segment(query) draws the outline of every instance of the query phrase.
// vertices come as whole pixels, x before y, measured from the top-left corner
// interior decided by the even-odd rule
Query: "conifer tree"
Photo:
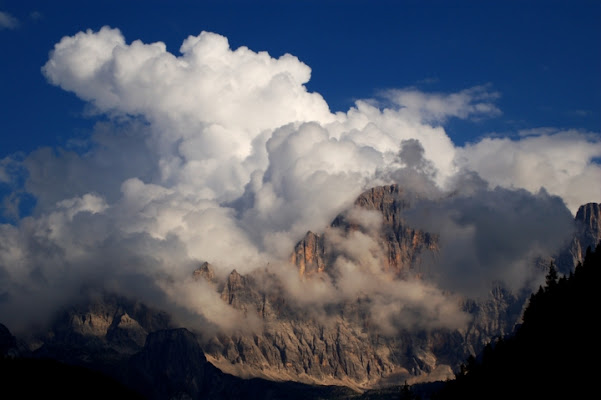
[[[549,289],[553,287],[557,284],[558,280],[558,273],[556,268],[553,262],[551,262],[549,266],[549,268],[548,272],[546,276],[546,289]]]
[[[408,385],[406,381],[405,381],[404,385],[401,387],[400,400],[412,400],[414,397],[409,385]]]

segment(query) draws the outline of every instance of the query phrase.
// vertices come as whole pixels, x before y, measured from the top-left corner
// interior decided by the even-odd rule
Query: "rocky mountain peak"
[[[576,231],[573,239],[568,249],[562,252],[558,258],[558,266],[561,273],[566,273],[574,268],[578,263],[583,262],[588,246],[593,250],[601,240],[601,204],[597,203],[588,203],[580,206],[575,217]]]
[[[238,273],[235,268],[230,274],[227,279],[226,284],[223,291],[234,292],[240,290],[246,286],[246,277]]]
[[[400,186],[395,184],[371,188],[359,195],[354,204],[355,209],[379,213],[382,217],[382,229],[377,239],[385,253],[385,262],[382,268],[398,276],[402,276],[410,269],[419,263],[421,252],[437,250],[438,248],[436,235],[408,227],[403,217],[403,211],[410,207],[408,195]],[[332,254],[335,250],[327,247],[327,234],[319,235],[309,231],[302,240],[298,242],[291,257],[292,263],[296,265],[301,276],[307,276],[327,270]],[[362,230],[361,222],[355,220],[347,213],[342,213],[337,216],[331,224],[332,228],[340,229],[343,233],[348,234],[353,231]]]
[[[395,216],[398,216],[400,211],[409,207],[410,206],[409,202],[405,197],[404,192],[398,185],[394,184],[392,185],[381,186],[372,188],[362,193],[355,201],[355,205],[365,209],[380,211],[384,216],[386,222],[392,224],[395,220]]]
[[[221,292],[221,299],[235,308],[245,312],[249,310],[259,307],[262,302],[262,297],[258,292],[254,290],[254,280],[250,277],[239,274],[235,269],[229,275]]]
[[[575,220],[583,224],[586,231],[598,242],[601,238],[601,204],[595,203],[589,203],[579,207],[576,215]]]
[[[411,207],[408,194],[397,184],[375,187],[366,191],[359,196],[355,202],[355,206],[370,211],[378,211],[383,217],[382,231],[379,241],[383,248],[387,250],[387,261],[385,269],[401,276],[409,269],[419,264],[421,253],[427,250],[438,250],[437,235],[414,229],[407,225],[403,216],[403,211]],[[344,219],[336,219],[335,224],[345,224]]]
[[[211,264],[207,262],[204,262],[199,268],[193,271],[193,278],[196,280],[203,279],[211,283],[215,283],[217,282],[215,274],[213,268]]]
[[[325,268],[325,250],[324,235],[318,235],[310,231],[305,236],[295,247],[294,251],[291,256],[291,262],[297,266],[299,271],[299,276],[310,276],[314,274],[323,272]]]

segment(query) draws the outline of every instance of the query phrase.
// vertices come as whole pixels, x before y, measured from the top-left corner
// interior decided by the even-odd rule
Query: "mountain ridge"
[[[358,391],[405,381],[412,383],[450,378],[467,355],[478,353],[492,338],[509,333],[519,320],[527,294],[513,293],[500,286],[491,287],[489,298],[484,300],[467,299],[460,305],[473,319],[465,329],[400,330],[386,334],[374,325],[370,313],[377,299],[362,295],[337,303],[323,302],[321,312],[328,322],[283,294],[282,277],[269,268],[245,274],[233,270],[225,279],[217,277],[211,264],[206,262],[191,272],[192,279],[199,282],[198,290],[214,290],[224,304],[260,321],[261,329],[208,335],[197,330],[192,333],[202,350],[203,364],[213,365],[224,372],[249,378],[264,378],[276,381],[293,380],[310,384],[343,385]],[[409,227],[403,216],[413,200],[396,184],[369,189],[359,196],[353,208],[337,216],[322,234],[308,232],[291,251],[290,264],[302,281],[335,281],[340,279],[338,257],[349,249],[340,248],[340,240],[358,237],[370,244],[374,259],[381,264],[382,279],[401,282],[408,277],[421,278],[418,266],[425,253],[437,254],[438,235]],[[46,356],[81,365],[92,365],[106,372],[124,360],[143,351],[154,332],[177,328],[166,314],[127,299],[108,296],[78,308],[72,307],[64,312],[33,352],[38,356]],[[599,235],[599,204],[582,205],[576,216],[577,231],[569,252],[569,262],[575,262],[583,245]]]

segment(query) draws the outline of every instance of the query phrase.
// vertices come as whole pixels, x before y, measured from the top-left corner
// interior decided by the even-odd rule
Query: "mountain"
[[[356,391],[393,385],[441,380],[453,377],[467,356],[479,353],[492,339],[512,332],[521,317],[529,292],[516,293],[499,284],[492,285],[488,297],[478,298],[441,297],[471,318],[461,327],[405,325],[406,321],[393,321],[394,327],[380,326],[373,313],[394,305],[397,297],[415,286],[403,286],[403,282],[421,283],[424,279],[423,260],[439,258],[439,238],[437,234],[411,227],[404,215],[417,200],[396,184],[373,188],[361,194],[350,209],[340,214],[321,233],[308,232],[290,252],[289,272],[269,266],[243,275],[234,269],[228,276],[219,276],[208,261],[190,273],[201,291],[212,291],[226,307],[237,310],[241,319],[237,329],[219,331],[181,330],[167,314],[130,299],[113,295],[90,295],[83,303],[71,305],[58,314],[49,330],[28,340],[28,358],[50,358],[74,365],[98,370],[118,379],[125,377],[137,391],[154,398],[225,398],[245,392],[245,397],[256,398],[258,387],[276,393],[293,388],[299,393],[327,393],[332,398],[341,393],[348,398]],[[364,269],[352,273],[377,275],[382,286],[393,288],[395,293],[384,292],[381,297],[367,295],[360,290],[344,296],[331,292],[345,284],[343,272],[344,261],[366,252],[369,258],[354,260]],[[577,233],[570,249],[562,254],[572,265],[576,256],[582,257],[581,247],[598,237],[600,216],[598,203],[582,206],[576,217]],[[12,339],[0,329],[0,345],[15,350]],[[291,275],[296,275],[297,293],[291,297],[289,283]],[[305,290],[316,285],[324,289],[316,293]]]
[[[409,226],[404,220],[403,212],[411,207],[411,200],[409,194],[405,193],[399,185],[387,185],[373,188],[361,194],[354,203],[355,208],[379,213],[382,217],[382,229],[377,240],[383,247],[387,256],[384,262],[384,271],[393,271],[395,275],[401,276],[405,270],[419,265],[421,255],[425,252],[430,252],[438,250],[437,235],[415,229]],[[332,226],[342,228],[347,234],[351,231],[361,229],[361,225],[349,219],[348,214],[343,213],[333,221]]]
[[[56,396],[66,399],[79,399],[83,397],[91,399],[121,398],[136,399],[279,399],[349,399],[357,394],[348,388],[332,386],[313,386],[292,382],[276,382],[260,379],[242,379],[222,372],[207,361],[195,335],[183,327],[150,332],[139,352],[112,360],[109,371],[101,372],[98,364],[88,362],[86,366],[58,361],[35,352],[26,356],[4,351],[0,356],[0,375],[3,379],[1,394],[23,397],[47,397]],[[9,339],[11,346],[15,346],[16,340],[5,326],[0,324],[1,339]]]
[[[471,357],[461,369],[455,380],[447,382],[433,397],[440,400],[449,399],[486,399],[575,398],[589,398],[597,389],[595,368],[590,368],[596,340],[595,317],[598,311],[597,285],[601,277],[601,240],[595,250],[586,252],[583,262],[568,276],[558,277],[552,266],[548,272],[546,286],[532,295],[524,312],[523,321],[512,334],[488,344],[478,357]]]
[[[105,294],[101,296],[92,293],[87,299],[69,306],[58,313],[48,331],[37,336],[31,346],[32,356],[39,358],[48,358],[75,365],[97,369],[110,374],[114,372],[115,364],[140,351],[144,346],[149,333],[159,330],[172,328],[173,324],[170,317],[165,313],[148,307],[140,302],[120,296]]]
[[[500,284],[493,284],[486,298],[462,298],[460,307],[472,317],[465,329],[402,329],[392,334],[385,334],[371,325],[370,314],[373,299],[362,296],[328,307],[327,324],[286,302],[286,298],[263,288],[280,286],[276,276],[261,271],[243,276],[234,271],[218,289],[222,288],[221,297],[233,307],[247,312],[256,312],[264,324],[264,331],[250,334],[238,333],[211,338],[204,347],[212,363],[229,372],[246,376],[262,376],[274,379],[291,379],[315,383],[342,384],[361,389],[406,381],[412,382],[445,379],[457,370],[467,355],[477,353],[494,338],[511,333],[520,319],[530,291],[513,292]],[[402,280],[408,276],[421,277],[420,263],[424,257],[438,257],[438,235],[410,227],[403,215],[417,200],[397,185],[390,185],[370,189],[359,196],[352,209],[337,216],[323,233],[308,232],[293,250],[290,259],[303,280],[337,280],[336,257],[341,253],[340,238],[349,239],[358,232],[373,239],[382,251],[381,266],[395,279]],[[598,235],[599,207],[594,204],[582,206],[576,218],[578,228],[577,243],[590,243]],[[382,221],[376,230],[372,229],[369,219],[376,216]]]
[[[206,340],[203,346],[211,362],[223,370],[236,375],[296,380],[310,383],[346,385],[360,390],[404,381],[415,382],[446,379],[453,376],[453,372],[468,355],[478,351],[494,337],[508,333],[519,320],[523,305],[529,293],[512,293],[499,285],[491,287],[489,297],[482,299],[462,299],[457,306],[473,317],[465,329],[402,329],[384,333],[374,325],[371,316],[374,299],[361,295],[326,307],[327,323],[301,307],[296,307],[284,296],[272,289],[283,286],[276,275],[259,270],[244,277],[234,270],[226,280],[216,286],[225,302],[245,313],[255,313],[263,324],[262,332],[223,334]],[[338,276],[336,259],[343,251],[344,243],[360,234],[373,240],[376,248],[382,250],[378,262],[388,280],[402,280],[410,276],[419,278],[421,260],[425,257],[438,257],[438,236],[412,227],[406,222],[403,214],[415,200],[397,184],[369,189],[357,198],[352,209],[337,216],[323,233],[308,232],[293,250],[290,259],[302,280],[321,280],[337,282]],[[207,274],[196,270],[195,275]],[[375,217],[379,224],[372,224]]]
[[[595,248],[596,244],[601,240],[601,203],[587,203],[579,207],[574,220],[574,234],[570,244],[559,253],[555,259],[559,273],[568,274],[574,270],[576,266],[584,261],[585,254],[588,247]]]
[[[578,263],[582,263],[584,260],[586,249],[590,247],[594,248],[601,239],[601,204],[593,203],[589,203],[579,207],[575,218],[576,224],[576,233],[569,249],[562,255],[562,259],[559,264],[562,272],[567,273],[575,268]]]
[[[578,228],[577,240],[579,244],[580,251],[579,255],[580,255],[579,261],[583,263],[586,250],[589,247],[595,248],[595,247],[601,240],[601,204],[595,203],[589,203],[581,206],[578,210],[576,216],[577,230]]]
[[[376,213],[381,217],[381,229],[376,238],[378,243],[385,249],[385,257],[383,261],[383,270],[392,272],[397,276],[402,276],[403,272],[419,264],[420,255],[425,252],[435,252],[438,248],[436,235],[411,228],[405,221],[403,217],[403,211],[411,207],[409,197],[398,185],[387,185],[373,188],[361,194],[354,203],[354,210],[358,209]],[[333,260],[328,254],[326,239],[324,235],[318,235],[309,231],[304,238],[297,244],[291,257],[291,262],[296,265],[301,276],[306,274],[321,273]],[[347,236],[352,232],[366,228],[359,222],[353,219],[349,212],[337,215],[330,227],[341,229]]]

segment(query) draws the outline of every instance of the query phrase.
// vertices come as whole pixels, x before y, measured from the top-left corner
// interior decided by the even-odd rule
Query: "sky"
[[[314,1],[258,2],[60,1],[0,1],[0,187],[0,311],[22,310],[22,315],[44,315],[92,282],[119,292],[183,307],[219,325],[227,325],[217,296],[196,291],[188,279],[193,266],[209,260],[223,277],[233,269],[247,274],[269,263],[285,263],[295,245],[309,229],[319,233],[363,191],[375,185],[397,183],[424,200],[410,215],[415,226],[445,235],[441,242],[445,262],[432,268],[432,287],[413,281],[414,293],[376,272],[381,248],[368,237],[331,237],[340,242],[337,266],[344,279],[313,289],[315,302],[348,299],[364,289],[390,302],[409,302],[431,316],[449,291],[475,296],[488,290],[481,282],[502,281],[515,290],[533,281],[526,260],[553,253],[570,238],[572,218],[581,204],[601,201],[601,5],[598,1],[408,2]],[[290,283],[290,294],[300,293],[297,283]],[[397,298],[399,291],[420,295]],[[453,280],[464,273],[474,280]],[[364,249],[368,257],[349,250]],[[360,289],[355,282],[371,282]]]
[[[232,47],[246,46],[256,51],[268,51],[274,58],[289,52],[313,69],[308,89],[322,94],[333,111],[346,111],[357,99],[372,98],[385,89],[414,87],[429,92],[455,92],[472,86],[487,85],[500,96],[496,103],[503,115],[473,124],[455,120],[448,129],[453,141],[459,145],[490,133],[513,134],[520,130],[543,127],[575,128],[598,132],[601,125],[601,26],[601,6],[598,1],[493,1],[483,5],[476,1],[381,1],[369,3],[360,1],[228,1],[178,2],[166,5],[161,1],[58,1],[3,1],[0,5],[3,16],[0,20],[0,42],[5,56],[0,67],[2,135],[2,154],[32,150],[41,145],[56,145],[89,131],[92,121],[82,116],[82,104],[75,97],[48,84],[40,70],[53,46],[62,37],[87,29],[97,30],[106,25],[120,29],[129,42],[138,39],[146,42],[163,41],[175,55],[183,39],[206,30],[226,36]]]

